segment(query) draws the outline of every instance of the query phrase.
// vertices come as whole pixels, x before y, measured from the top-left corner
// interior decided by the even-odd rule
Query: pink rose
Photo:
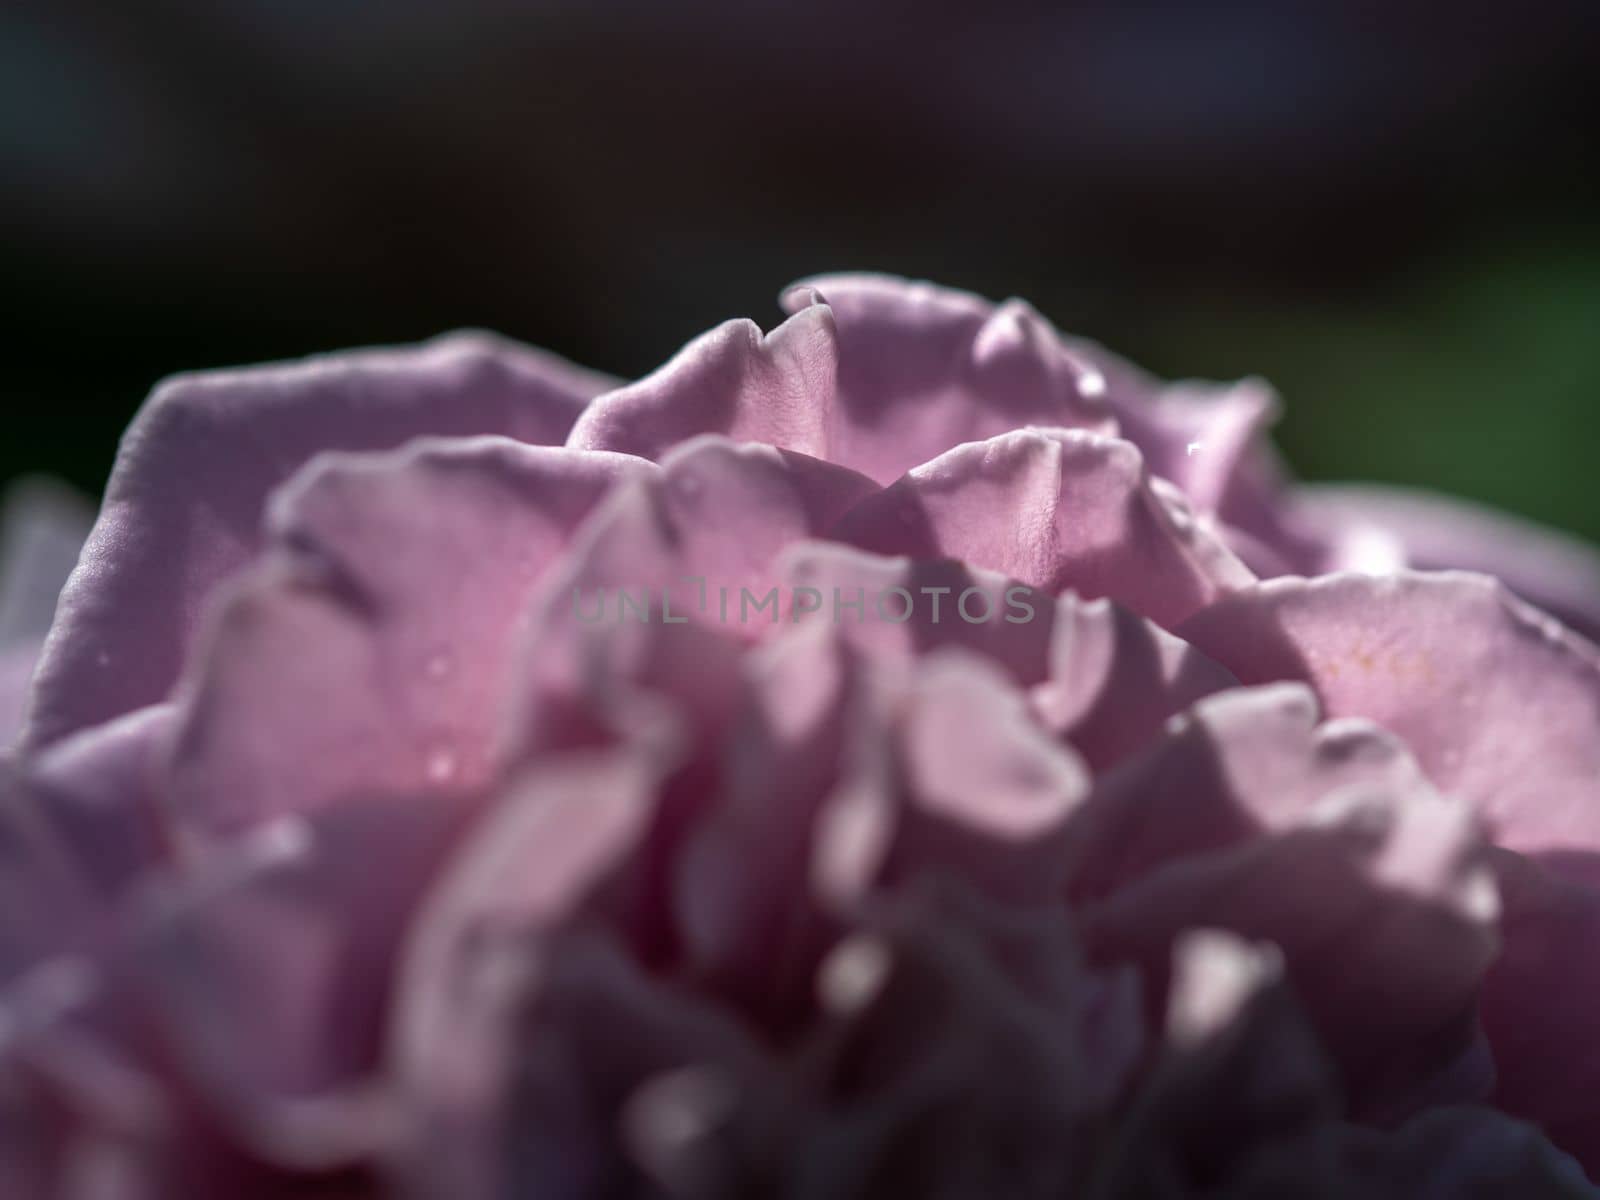
[[[1600,1154],[1600,1048],[1590,1036],[1600,979],[1600,649],[1600,569],[1585,549],[1427,498],[1289,487],[1262,440],[1276,403],[1265,385],[1166,385],[1052,328],[1033,309],[881,277],[842,275],[791,288],[778,329],[730,321],[628,386],[485,335],[169,381],[135,419],[43,652],[7,772],[0,936],[0,1177],[17,1196],[676,1197],[1591,1196]]]

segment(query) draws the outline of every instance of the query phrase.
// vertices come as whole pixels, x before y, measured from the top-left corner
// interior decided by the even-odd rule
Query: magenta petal
[[[832,536],[874,552],[925,558],[954,557],[1053,593],[1070,589],[1091,600],[1107,596],[1168,627],[1255,577],[1197,522],[1178,496],[1147,477],[1138,451],[1128,442],[1075,431],[1023,430],[957,448],[916,469],[845,516]]]
[[[1018,299],[997,306],[968,293],[879,275],[845,274],[810,278],[785,290],[784,307],[801,315],[827,305],[838,324],[838,385],[826,456],[886,484],[913,467],[961,443],[982,440],[1025,425],[1084,428],[1115,433],[1115,424],[1100,398],[1105,381],[1089,361],[1070,350],[1037,311]]]
[[[66,590],[41,667],[24,744],[35,747],[83,727],[165,698],[185,662],[187,646],[207,595],[262,547],[261,513],[267,496],[319,451],[386,449],[420,436],[504,435],[533,444],[559,444],[585,401],[614,382],[548,355],[489,335],[460,333],[411,348],[324,356],[299,363],[174,377],[155,391],[125,435],[95,528]]]
[[[1292,496],[1292,513],[1326,542],[1320,570],[1367,569],[1373,545],[1392,545],[1396,557],[1415,569],[1469,569],[1495,576],[1520,597],[1553,614],[1590,639],[1600,641],[1600,554],[1577,540],[1467,502],[1399,488],[1362,485],[1300,487]]]
[[[599,397],[577,421],[566,444],[574,448],[612,450],[657,459],[676,444],[699,434],[717,433],[736,441],[755,441],[820,458],[827,458],[837,352],[832,313],[823,305],[796,314],[765,336],[751,320],[731,320],[691,342],[671,361],[646,378]]]
[[[427,792],[468,795],[494,777],[516,671],[514,652],[534,587],[585,516],[619,477],[649,465],[624,456],[530,447],[496,437],[448,442],[424,441],[386,455],[325,458],[308,469],[274,503],[272,525],[279,549],[234,587],[221,605],[184,694],[171,771],[170,803],[176,823],[193,833],[223,833],[284,812],[312,812],[346,795]]]
[[[1495,841],[1519,851],[1595,851],[1600,840],[1600,652],[1486,577],[1460,573],[1400,573],[1387,579],[1345,574],[1309,581],[1292,577],[1238,591],[1185,625],[1179,632],[1248,682],[1298,678],[1312,683],[1330,716],[1362,716],[1378,722],[1405,739],[1437,787],[1470,800],[1489,821]]]

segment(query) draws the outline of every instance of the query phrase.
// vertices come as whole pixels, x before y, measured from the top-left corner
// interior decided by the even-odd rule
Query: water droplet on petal
[[[460,768],[459,756],[451,747],[442,745],[429,750],[425,762],[425,772],[428,782],[436,784],[447,784],[456,777]]]
[[[1097,371],[1087,370],[1078,377],[1077,384],[1080,395],[1087,398],[1098,398],[1106,393],[1106,381],[1104,376]]]

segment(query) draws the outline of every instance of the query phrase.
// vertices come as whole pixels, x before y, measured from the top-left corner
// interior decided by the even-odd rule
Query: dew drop
[[[1089,370],[1080,375],[1077,382],[1080,395],[1087,398],[1096,398],[1104,395],[1106,391],[1106,381],[1104,376],[1097,371]]]
[[[456,777],[460,769],[459,755],[449,746],[438,746],[428,752],[425,762],[425,774],[429,782],[436,784],[447,784]]]

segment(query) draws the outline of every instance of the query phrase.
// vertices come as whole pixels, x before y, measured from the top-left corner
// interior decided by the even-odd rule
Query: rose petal
[[[494,775],[517,669],[513,654],[535,584],[590,509],[621,476],[648,465],[623,456],[530,447],[496,437],[445,442],[423,441],[388,455],[324,458],[275,500],[272,524],[279,550],[239,584],[221,606],[185,693],[171,770],[170,805],[176,825],[193,835],[224,833],[280,813],[317,811],[345,794],[414,793],[470,794]]]
[[[781,597],[777,625],[822,624],[836,629],[842,638],[878,662],[909,661],[943,647],[963,647],[1001,664],[1016,682],[1026,685],[1043,681],[1050,669],[1049,645],[1057,611],[1052,598],[995,572],[969,567],[955,560],[924,561],[871,554],[832,542],[806,541],[785,549],[773,566]]]
[[[954,557],[1053,593],[1071,589],[1090,600],[1108,596],[1163,625],[1171,626],[1254,576],[1208,533],[1169,490],[1151,485],[1137,450],[1127,442],[1076,431],[1023,430],[959,447],[918,468],[847,514],[831,536],[874,552],[925,558]]]
[[[1069,351],[1049,324],[1025,302],[1013,299],[997,307],[971,294],[879,275],[842,274],[814,277],[785,289],[783,305],[801,316],[827,305],[838,324],[838,388],[829,425],[825,456],[885,484],[959,444],[984,439],[1030,424],[1115,432],[1115,425],[1099,399],[1105,381],[1082,357]]]
[[[320,1169],[361,1160],[373,1153],[377,1130],[350,1094],[377,1069],[388,1002],[388,984],[404,929],[464,814],[423,797],[349,802],[307,821],[289,817],[259,828],[237,843],[216,848],[204,866],[146,896],[128,962],[136,986],[166,1044],[206,1099],[212,1116],[252,1152],[287,1169]]]
[[[1185,928],[1208,925],[1277,944],[1284,955],[1289,977],[1360,1110],[1387,1116],[1445,1076],[1453,1079],[1475,1032],[1470,1023],[1477,986],[1495,951],[1496,896],[1477,825],[1464,805],[1419,791],[1394,793],[1363,789],[1340,796],[1310,824],[1240,846],[1176,861],[1083,912],[1084,936],[1096,959],[1141,962],[1158,998],[1168,947]],[[1481,1072],[1455,1081],[1471,1091],[1449,1099],[1479,1099],[1490,1083]]]
[[[1497,1071],[1496,1103],[1510,1112],[1538,1122],[1559,1145],[1580,1159],[1591,1174],[1600,1178],[1600,1113],[1594,1102],[1600,1083],[1600,1048],[1591,1035],[1600,994],[1600,890],[1593,886],[1594,863],[1585,864],[1592,876],[1589,885],[1560,877],[1572,864],[1554,870],[1512,854],[1502,853],[1495,858],[1505,912],[1502,919],[1504,949],[1490,971],[1484,987],[1483,1020],[1495,1056]]]
[[[1329,715],[1370,717],[1405,740],[1437,787],[1470,800],[1488,820],[1496,841],[1518,851],[1600,849],[1600,652],[1486,577],[1460,573],[1400,573],[1384,579],[1345,574],[1315,580],[1283,579],[1235,592],[1178,631],[1248,683],[1291,678],[1311,682]]]
[[[1030,719],[1024,698],[989,661],[951,648],[928,656],[903,685],[903,694],[888,699],[855,730],[852,759],[819,817],[812,867],[814,885],[827,905],[848,910],[879,889],[901,887],[922,874],[950,874],[982,893],[1015,903],[1042,902],[1060,891],[1070,817],[1088,792],[1088,772],[1074,752],[1053,740]]]
[[[1364,569],[1364,550],[1374,537],[1393,539],[1405,565],[1425,570],[1462,569],[1496,576],[1517,595],[1553,614],[1590,639],[1600,641],[1600,556],[1589,546],[1545,528],[1467,502],[1401,488],[1366,485],[1320,485],[1296,489],[1291,499],[1292,511],[1328,544],[1318,570]]]
[[[688,344],[669,362],[648,377],[596,398],[574,425],[566,444],[574,448],[612,450],[656,460],[677,444],[699,434],[716,433],[737,441],[755,441],[818,458],[827,458],[837,352],[832,314],[826,306],[816,306],[793,316],[767,335],[749,319],[728,321]]]
[[[66,590],[41,667],[24,742],[31,747],[165,698],[187,657],[186,649],[207,595],[262,547],[261,513],[267,496],[319,451],[389,449],[418,436],[500,434],[535,444],[560,443],[584,402],[613,382],[539,351],[482,334],[456,334],[412,348],[324,356],[293,364],[179,376],[159,386],[126,432],[97,523]]]
[[[1110,600],[1084,601],[1067,592],[1055,601],[1048,654],[1048,679],[1033,688],[1031,696],[1035,713],[1046,727],[1067,738],[1096,770],[1107,768],[1152,739],[1172,717],[1205,696],[1234,686],[1233,675],[1181,640]]]
[[[1348,719],[1319,724],[1316,699],[1304,685],[1283,684],[1227,691],[1203,700],[1172,724],[1166,736],[1147,751],[1097,779],[1090,801],[1074,816],[1069,857],[1069,894],[1078,902],[1105,896],[1164,865],[1302,824],[1325,798],[1357,786],[1401,793],[1425,786],[1419,769],[1401,742],[1368,722]]]
[[[27,763],[26,785],[36,811],[55,834],[97,896],[108,902],[117,900],[136,879],[171,865],[172,852],[161,792],[165,757],[177,715],[171,705],[156,705],[66,737],[43,750]]]

